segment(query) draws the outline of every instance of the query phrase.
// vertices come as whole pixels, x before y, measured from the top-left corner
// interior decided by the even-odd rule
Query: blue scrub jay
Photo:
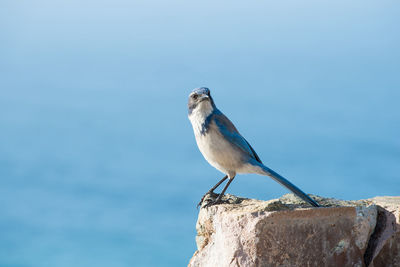
[[[207,194],[212,193],[222,183],[229,178],[228,182],[214,202],[208,203],[205,207],[220,203],[222,197],[237,173],[254,173],[262,175],[267,175],[290,190],[299,197],[314,207],[320,207],[317,203],[302,191],[283,177],[264,165],[255,151],[239,132],[233,124],[216,106],[208,88],[202,87],[193,90],[189,96],[188,107],[189,119],[192,124],[197,144],[205,159],[214,167],[226,175],[226,176],[207,192],[200,201],[199,206]]]

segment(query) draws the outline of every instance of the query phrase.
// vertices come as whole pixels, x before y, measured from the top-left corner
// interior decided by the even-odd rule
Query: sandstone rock
[[[198,249],[190,261],[189,266],[316,266],[364,266],[369,263],[375,267],[387,262],[387,256],[392,260],[391,266],[399,266],[399,228],[393,226],[393,219],[396,226],[399,222],[399,214],[400,198],[378,198],[356,201],[344,201],[313,196],[325,208],[311,208],[292,194],[288,194],[277,200],[264,201],[241,198],[230,195],[224,197],[224,203],[200,210],[196,228],[198,233],[196,239]],[[385,224],[378,220],[379,231],[374,232],[377,218],[386,218]],[[216,195],[206,197],[205,203],[209,200]]]

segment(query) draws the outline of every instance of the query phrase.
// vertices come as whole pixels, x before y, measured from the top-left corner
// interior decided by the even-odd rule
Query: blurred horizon
[[[267,166],[284,176],[307,193],[343,199],[363,199],[381,195],[400,195],[400,115],[400,74],[399,3],[393,1],[373,2],[340,0],[333,3],[314,1],[257,2],[221,1],[111,1],[15,1],[5,0],[0,3],[0,196],[0,266],[58,266],[185,266],[196,249],[195,238],[198,200],[224,176],[208,164],[197,149],[187,112],[187,97],[193,88],[204,86],[210,88],[217,107],[228,116]],[[250,198],[267,199],[277,198],[289,192],[269,178],[255,175],[238,175],[227,193]]]

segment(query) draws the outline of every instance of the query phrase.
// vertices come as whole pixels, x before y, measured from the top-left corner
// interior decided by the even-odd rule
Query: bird
[[[195,88],[189,95],[188,104],[188,117],[192,125],[197,145],[201,153],[209,164],[226,175],[203,196],[198,205],[200,207],[206,195],[214,192],[224,181],[228,179],[228,181],[223,189],[216,199],[203,206],[205,208],[222,203],[222,197],[237,174],[243,174],[250,173],[268,176],[291,191],[300,198],[314,207],[321,207],[318,203],[281,175],[264,165],[260,158],[253,148],[239,132],[232,122],[217,108],[210,92],[210,89],[206,87]]]

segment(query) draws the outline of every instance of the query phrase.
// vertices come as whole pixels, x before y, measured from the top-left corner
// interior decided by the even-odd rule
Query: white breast
[[[220,171],[233,177],[237,171],[242,168],[241,155],[220,133],[217,126],[214,122],[210,122],[207,134],[201,134],[202,128],[206,119],[213,111],[211,105],[205,105],[193,111],[189,118],[192,124],[198,147],[204,157],[209,163],[211,165]]]
[[[189,120],[190,120],[196,137],[197,139],[197,135],[201,135],[201,131],[205,121],[209,115],[213,112],[213,108],[210,103],[209,101],[203,101],[195,108],[189,116]]]

